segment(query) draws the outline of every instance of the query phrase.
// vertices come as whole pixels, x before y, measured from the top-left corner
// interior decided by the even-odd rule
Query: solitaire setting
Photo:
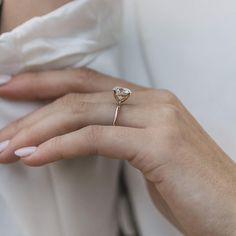
[[[114,96],[118,104],[120,104],[124,102],[130,97],[131,93],[132,93],[130,89],[121,87],[116,86],[118,87],[115,87],[113,88]]]
[[[127,88],[119,87],[118,86],[113,88],[113,92],[114,98],[115,98],[117,102],[117,106],[115,112],[113,123],[114,126],[116,126],[117,118],[118,118],[118,114],[121,108],[122,103],[123,103],[129,98],[132,93],[132,91],[131,90]]]

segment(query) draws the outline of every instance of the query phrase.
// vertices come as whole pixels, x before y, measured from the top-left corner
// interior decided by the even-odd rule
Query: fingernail
[[[0,143],[0,154],[2,152],[6,149],[10,142],[10,140],[7,140]]]
[[[5,84],[9,82],[10,81],[12,77],[8,75],[0,75],[0,86]]]
[[[19,149],[15,151],[15,155],[19,157],[26,157],[34,153],[35,152],[37,147],[31,146],[33,147],[26,147]]]

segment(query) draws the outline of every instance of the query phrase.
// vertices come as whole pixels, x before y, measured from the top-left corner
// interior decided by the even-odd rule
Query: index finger
[[[91,93],[98,92],[107,91],[116,86],[120,86],[138,90],[143,88],[143,87],[114,77],[103,74],[87,68],[82,68],[80,69],[66,69],[62,70],[48,71],[33,73],[27,73],[14,76],[12,78],[9,82],[1,86],[0,87],[0,97],[21,100],[36,100],[55,99],[69,93]]]

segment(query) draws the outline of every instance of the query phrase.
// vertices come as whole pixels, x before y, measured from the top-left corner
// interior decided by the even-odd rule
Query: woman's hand
[[[69,70],[20,75],[15,77],[7,84],[0,88],[0,96],[16,99],[52,99],[63,96],[45,107],[19,120],[0,131],[0,141],[10,140],[9,144],[0,155],[1,162],[5,163],[19,160],[14,154],[17,149],[24,147],[16,152],[24,163],[31,166],[37,166],[60,160],[89,155],[101,155],[111,158],[129,161],[133,166],[141,171],[149,183],[149,189],[154,201],[159,208],[164,211],[165,215],[188,235],[207,235],[211,236],[236,235],[236,177],[235,164],[206,133],[176,97],[169,91],[148,89],[103,75],[87,69],[80,70]],[[116,105],[111,90],[116,85],[127,87],[131,89],[133,93],[127,102],[123,104],[118,117],[118,127],[111,126]]]

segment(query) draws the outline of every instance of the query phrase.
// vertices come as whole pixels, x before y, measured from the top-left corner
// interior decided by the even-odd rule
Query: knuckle
[[[170,104],[176,104],[178,100],[177,96],[172,92],[170,90],[162,89],[163,90],[159,90],[159,94],[161,97],[163,101],[164,102]]]
[[[179,104],[179,100],[176,95],[172,92],[168,90],[164,89],[159,89],[149,88],[147,89],[143,89],[140,91],[147,99],[158,103],[178,105]]]
[[[120,131],[116,133],[117,138],[121,140],[130,136],[130,130],[125,128],[123,128],[119,130]],[[137,131],[133,131],[133,133],[139,135],[139,132]]]
[[[90,106],[90,103],[82,101],[79,101],[79,102],[71,104],[70,108],[71,112],[75,114],[79,113],[83,113],[88,111]]]
[[[75,103],[77,98],[77,94],[75,93],[71,93],[67,94],[57,100],[56,99],[56,104],[65,108],[71,108],[74,103]]]
[[[94,79],[97,79],[99,77],[99,73],[94,70],[87,68],[82,68],[78,70],[76,70],[76,72],[77,82],[81,88],[87,88],[89,86],[94,86]]]
[[[23,128],[17,133],[13,139],[13,142],[17,142],[20,141],[22,143],[27,142],[27,140],[30,140],[32,142],[34,141],[35,133],[36,132],[34,132],[32,127],[25,127]]]
[[[77,94],[75,93],[69,93],[65,95],[57,100],[55,101],[58,102],[61,104],[67,106],[65,107],[69,106],[75,102],[77,98]]]
[[[27,73],[26,73],[22,75],[25,79],[30,81],[30,80],[34,81],[34,83],[30,83],[31,90],[35,92],[40,90],[38,89],[42,87],[43,87],[44,83],[43,79],[45,75],[46,72],[29,72]]]
[[[55,149],[53,150],[57,150],[57,148],[61,146],[61,140],[60,136],[55,136],[57,137],[54,137],[50,143],[49,143],[51,148]]]
[[[172,101],[177,99],[176,95],[171,91],[166,89],[162,89],[164,90],[161,90],[161,92],[167,101]]]
[[[162,121],[161,123],[162,124],[157,126],[157,130],[156,131],[162,138],[162,142],[168,146],[174,147],[180,140],[181,142],[181,125],[182,119],[180,110],[175,106],[173,105],[168,104],[166,105],[162,105],[158,108],[157,112],[157,116],[160,116]]]
[[[89,77],[96,77],[98,74],[96,71],[85,67],[78,70],[80,76],[88,78]]]
[[[164,105],[159,106],[158,113],[161,114],[162,117],[166,119],[165,120],[169,123],[176,122],[179,118],[180,112],[178,108],[179,107],[173,106],[175,105],[166,104]]]
[[[87,136],[90,141],[94,143],[94,142],[98,142],[97,141],[98,136],[101,134],[103,128],[101,126],[95,125],[90,125],[92,126],[88,126],[87,131]]]
[[[69,110],[71,112],[75,114],[80,113],[86,112],[89,108],[91,104],[88,102],[83,101],[83,98],[87,95],[83,95],[75,93],[71,93],[66,95],[65,95],[57,101],[55,102],[57,102],[65,108]]]
[[[32,78],[37,82],[32,83],[32,87],[33,85],[36,90],[37,88],[37,86],[41,85],[39,86],[43,85],[43,83],[42,79],[45,74],[45,72],[41,73],[43,72],[30,72],[32,73],[28,73],[27,76],[29,79],[33,79]]]
[[[5,129],[11,129],[15,131],[19,131],[20,130],[22,125],[22,120],[24,119],[19,119],[17,120],[12,123],[8,125],[7,125]]]
[[[59,148],[63,146],[62,139],[60,136],[56,136],[58,137],[54,137],[51,141],[50,143],[49,141],[49,149],[51,149],[56,156],[60,159],[65,159],[65,153],[63,153],[64,148],[63,150],[63,148]]]
[[[103,127],[101,126],[95,125],[91,125],[86,128],[87,133],[86,134],[86,139],[88,140],[86,140],[90,145],[91,149],[91,153],[89,154],[94,155],[99,155],[98,144],[101,137],[103,131]]]

